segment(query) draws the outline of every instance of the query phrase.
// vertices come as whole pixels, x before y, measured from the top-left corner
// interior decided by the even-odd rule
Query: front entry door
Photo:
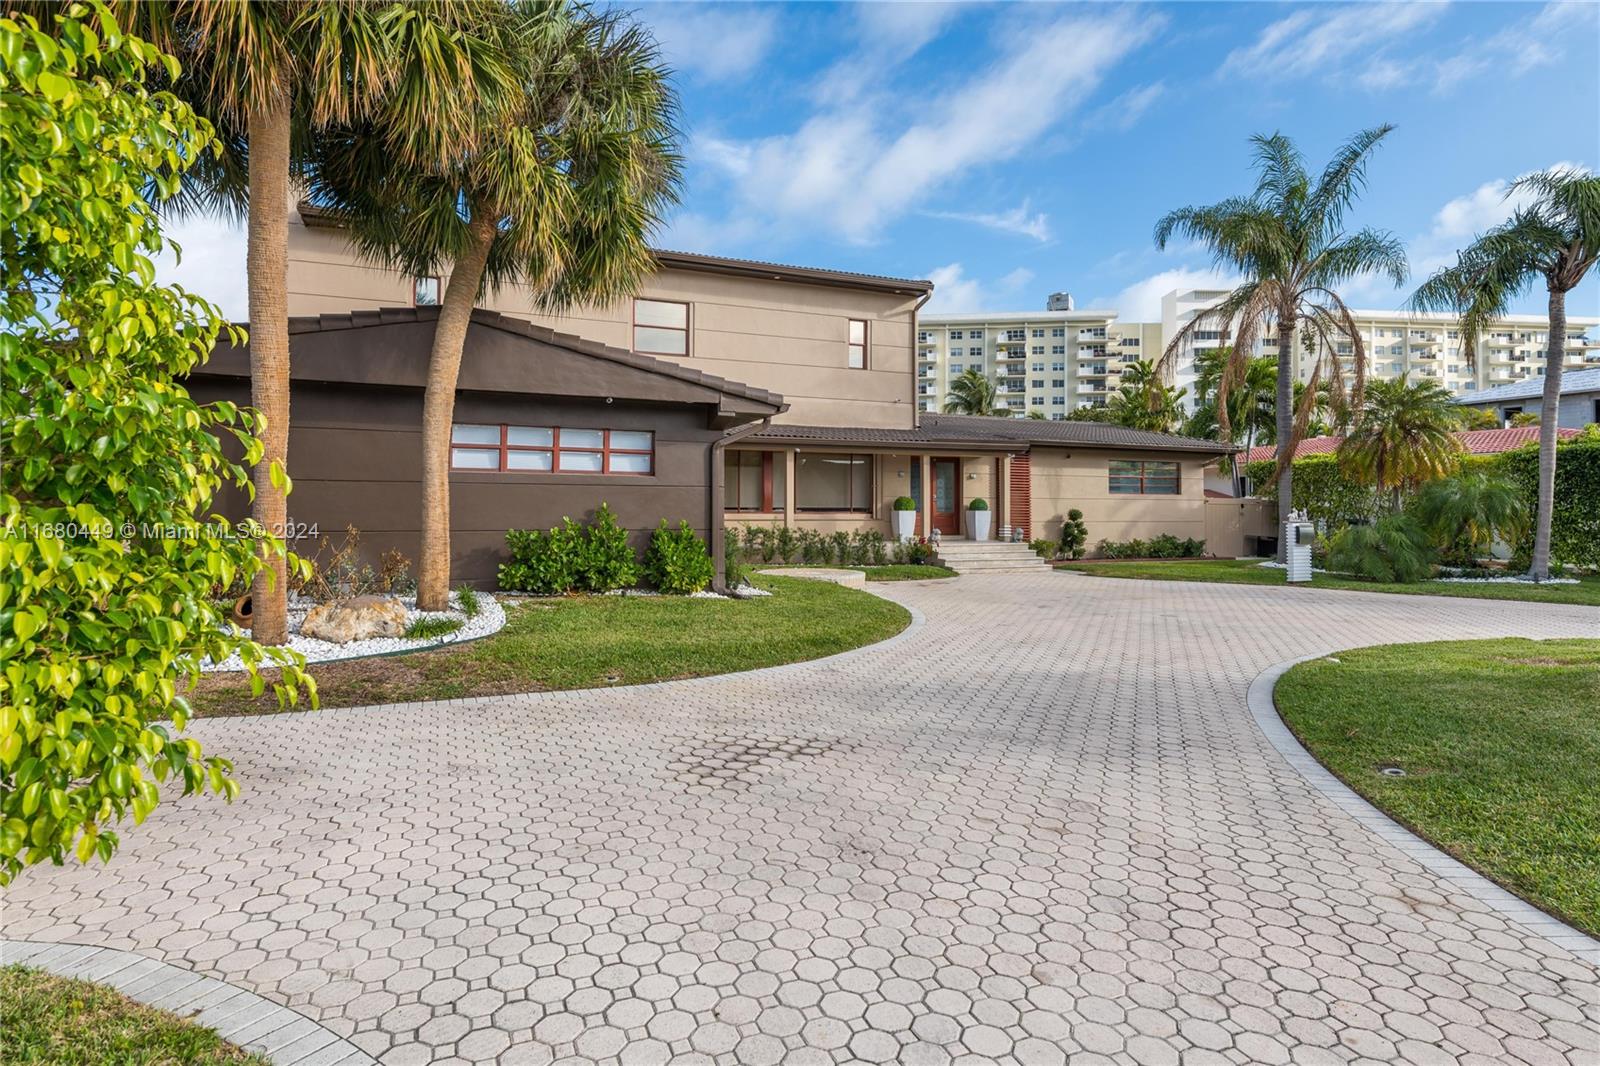
[[[961,536],[960,510],[961,506],[960,460],[935,458],[931,461],[933,488],[933,527],[945,536]]]

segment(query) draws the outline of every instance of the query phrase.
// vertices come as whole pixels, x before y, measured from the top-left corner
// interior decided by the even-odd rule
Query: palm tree
[[[1511,302],[1542,276],[1547,290],[1549,326],[1542,412],[1558,410],[1566,340],[1566,294],[1581,282],[1600,255],[1600,176],[1570,168],[1556,168],[1517,179],[1507,193],[1532,193],[1535,201],[1480,238],[1460,254],[1456,265],[1437,272],[1415,292],[1411,303],[1420,309],[1452,311],[1460,316],[1469,362],[1473,356],[1471,341],[1488,321],[1502,313]],[[1559,420],[1549,416],[1540,422],[1540,463],[1534,543],[1530,574],[1537,582],[1548,578]]]
[[[1169,433],[1184,419],[1181,401],[1187,389],[1170,387],[1151,360],[1138,360],[1125,367],[1121,373],[1118,391],[1109,398],[1108,405],[1119,423],[1128,427]]]
[[[1357,420],[1337,451],[1340,464],[1347,474],[1391,494],[1393,511],[1400,511],[1404,491],[1454,472],[1463,448],[1454,433],[1460,426],[1460,410],[1449,391],[1435,381],[1411,382],[1399,378],[1376,381],[1368,385]]]
[[[394,135],[382,122],[340,128],[318,139],[312,173],[312,199],[346,219],[356,248],[382,265],[416,275],[448,273],[432,345],[424,398],[422,518],[417,603],[425,611],[448,606],[450,559],[449,456],[456,388],[472,311],[489,288],[525,286],[539,310],[554,311],[631,295],[656,268],[648,238],[677,196],[681,173],[675,101],[656,43],[645,28],[622,12],[602,12],[573,3],[524,0],[507,6],[516,52],[517,90],[470,109],[477,142],[442,166],[398,166],[387,148]]]
[[[1010,417],[1011,411],[998,400],[998,387],[995,379],[985,375],[979,368],[967,369],[950,381],[943,409],[945,413],[984,416],[999,416]]]
[[[1367,229],[1346,234],[1343,219],[1365,185],[1365,169],[1372,152],[1393,127],[1386,125],[1359,133],[1342,147],[1314,181],[1305,169],[1303,158],[1291,140],[1281,134],[1253,137],[1257,183],[1252,195],[1229,198],[1213,205],[1180,208],[1160,219],[1155,230],[1155,243],[1163,249],[1174,236],[1183,236],[1208,246],[1217,264],[1245,278],[1220,303],[1186,323],[1169,342],[1161,361],[1170,364],[1198,329],[1233,329],[1231,358],[1218,384],[1218,417],[1225,435],[1229,433],[1228,395],[1243,382],[1257,341],[1275,327],[1277,333],[1276,430],[1279,521],[1287,522],[1292,506],[1292,458],[1312,413],[1318,385],[1329,380],[1335,405],[1359,404],[1365,383],[1366,352],[1355,320],[1336,290],[1347,280],[1377,272],[1401,285],[1409,273],[1403,246],[1391,233]],[[1306,397],[1296,410],[1293,395],[1296,345],[1303,336],[1316,343],[1304,353],[1313,360]],[[1350,341],[1353,381],[1346,387],[1342,362],[1335,354],[1338,340]]]
[[[1479,473],[1461,473],[1456,476],[1433,481],[1418,493],[1415,509],[1417,519],[1433,534],[1450,562],[1470,566],[1485,554],[1497,537],[1508,543],[1518,543],[1526,529],[1527,509],[1521,491],[1511,483]]]
[[[178,57],[182,67],[170,88],[216,125],[223,151],[188,170],[181,196],[167,203],[178,212],[206,211],[245,215],[252,405],[261,413],[262,460],[253,467],[253,519],[268,532],[280,536],[287,527],[289,404],[289,347],[287,317],[287,233],[290,189],[303,164],[306,145],[316,131],[332,123],[349,123],[381,110],[392,114],[391,128],[409,131],[388,146],[395,157],[421,163],[459,153],[469,132],[459,118],[462,103],[504,84],[510,72],[479,40],[477,27],[497,21],[499,4],[491,0],[465,0],[443,5],[416,2],[369,4],[340,0],[182,0],[173,4],[125,3],[116,6],[121,22]],[[287,639],[286,559],[273,555],[252,588],[252,636],[261,643],[278,644]]]

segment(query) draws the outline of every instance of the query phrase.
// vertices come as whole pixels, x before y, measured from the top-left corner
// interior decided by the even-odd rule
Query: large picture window
[[[636,298],[634,302],[634,318],[633,341],[634,350],[641,353],[683,356],[688,355],[688,319],[689,307],[687,303]]]
[[[871,508],[871,457],[867,455],[798,452],[796,456],[796,509],[801,511],[868,512]]]
[[[648,431],[479,424],[457,424],[452,426],[451,468],[457,471],[586,473],[608,475],[649,475],[654,472],[653,433]]]
[[[748,451],[727,451],[725,455],[724,507],[726,511],[769,513],[784,511],[786,504],[786,473],[783,453]]]
[[[1178,462],[1112,460],[1109,465],[1109,491],[1113,494],[1166,495],[1180,494],[1180,468]]]

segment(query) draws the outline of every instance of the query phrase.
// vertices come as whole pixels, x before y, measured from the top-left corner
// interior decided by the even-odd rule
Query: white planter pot
[[[908,540],[914,536],[916,517],[916,511],[901,511],[897,510],[892,512],[893,530],[895,538],[900,541]]]
[[[971,539],[980,541],[989,539],[992,525],[992,512],[987,510],[968,510],[968,532]]]

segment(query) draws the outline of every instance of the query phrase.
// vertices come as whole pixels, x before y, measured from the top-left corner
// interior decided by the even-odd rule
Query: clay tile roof
[[[1456,436],[1468,454],[1496,454],[1517,448],[1538,440],[1539,426],[1523,426],[1508,428],[1459,431]],[[1303,439],[1296,451],[1296,458],[1335,452],[1343,439],[1337,435]],[[1252,448],[1245,458],[1246,463],[1276,458],[1276,445],[1265,445]],[[1558,434],[1561,439],[1568,439],[1578,435],[1579,431],[1574,429],[1559,429]]]

